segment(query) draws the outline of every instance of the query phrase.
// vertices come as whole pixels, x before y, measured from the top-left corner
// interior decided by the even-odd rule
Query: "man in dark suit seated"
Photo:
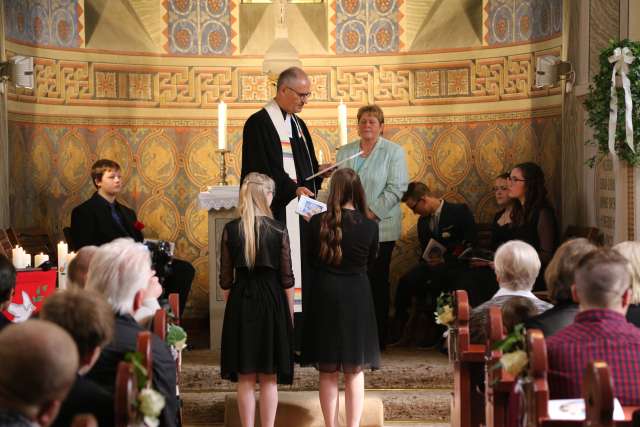
[[[74,415],[89,413],[95,416],[100,426],[109,427],[114,426],[114,402],[112,394],[96,383],[88,379],[84,376],[93,366],[97,360],[103,347],[112,340],[114,327],[114,315],[110,305],[103,296],[94,291],[70,289],[64,292],[57,292],[45,300],[40,313],[40,318],[56,324],[66,330],[74,340],[78,349],[80,365],[78,369],[76,379],[74,384],[62,405],[53,426],[65,427],[71,425]]]
[[[120,238],[101,246],[92,258],[89,269],[86,289],[98,291],[109,301],[116,317],[114,337],[102,351],[99,358],[92,369],[88,372],[87,377],[113,393],[118,363],[123,360],[127,352],[136,352],[138,332],[146,330],[135,321],[133,316],[140,307],[147,290],[156,279],[151,267],[151,260],[146,246],[129,239]],[[160,426],[176,426],[178,405],[176,395],[176,366],[168,345],[154,334],[151,342],[153,369],[150,379],[154,388],[164,396],[166,404],[160,416]]]
[[[100,159],[92,165],[91,174],[93,183],[97,190],[91,198],[73,209],[71,216],[71,226],[72,248],[76,251],[85,246],[92,245],[99,246],[121,237],[129,237],[138,242],[143,242],[142,229],[145,225],[138,221],[135,212],[131,209],[119,203],[116,199],[122,188],[121,168],[117,162],[107,159]],[[180,312],[182,316],[195,274],[194,268],[189,262],[172,258],[171,267],[165,277],[161,277],[165,297],[172,293],[180,293]],[[158,271],[159,276],[163,273]]]
[[[10,304],[14,293],[16,282],[16,271],[11,261],[3,255],[0,255],[0,311],[6,310]],[[12,323],[9,319],[6,318],[2,312],[0,312],[0,330]]]
[[[78,358],[75,343],[66,331],[53,323],[41,320],[27,320],[26,322],[7,326],[0,334],[0,425],[16,427],[49,426],[55,419],[61,404],[73,384],[78,367]]]
[[[439,251],[433,251],[427,259],[420,258],[419,263],[401,278],[396,291],[395,304],[395,318],[396,330],[402,331],[409,317],[409,311],[413,297],[425,302],[427,306],[433,306],[436,298],[442,290],[447,290],[448,279],[460,265],[457,255],[464,246],[472,244],[475,240],[476,230],[473,214],[466,204],[451,203],[434,196],[425,184],[418,182],[411,182],[403,196],[402,200],[412,211],[420,216],[417,226],[421,250],[423,254],[431,239],[436,241],[446,249],[443,254]],[[433,345],[435,338],[435,336],[429,338],[421,345]],[[429,321],[433,320],[431,314],[433,310],[429,309]]]

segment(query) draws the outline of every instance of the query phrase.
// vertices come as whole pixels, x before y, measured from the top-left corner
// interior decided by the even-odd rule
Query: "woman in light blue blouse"
[[[368,105],[360,108],[357,114],[359,139],[341,148],[337,156],[337,162],[362,151],[362,154],[346,162],[341,167],[353,168],[359,176],[365,191],[368,205],[368,217],[378,222],[379,232],[379,249],[375,267],[368,272],[374,301],[381,349],[385,347],[387,332],[387,322],[389,307],[389,270],[392,251],[401,232],[401,211],[400,204],[401,198],[408,185],[407,165],[402,147],[382,137],[384,125],[384,113],[378,105]]]

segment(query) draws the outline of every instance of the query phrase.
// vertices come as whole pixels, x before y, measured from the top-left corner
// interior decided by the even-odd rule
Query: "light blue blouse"
[[[379,226],[379,242],[396,241],[401,235],[401,215],[400,200],[407,188],[408,182],[407,166],[404,151],[402,147],[380,136],[370,155],[365,158],[357,157],[346,162],[340,166],[354,169],[358,174],[363,185],[365,192],[369,209],[380,219]],[[343,146],[338,152],[336,161],[340,161],[360,151],[360,142],[359,140]]]

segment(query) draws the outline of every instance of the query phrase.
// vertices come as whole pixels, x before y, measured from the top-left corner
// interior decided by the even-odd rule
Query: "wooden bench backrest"
[[[151,344],[151,338],[152,336],[150,331],[143,331],[138,333],[137,340],[137,346],[136,351],[142,354],[143,360],[143,365],[147,371],[148,380],[147,387],[151,387],[152,383],[153,373],[153,364]]]
[[[136,378],[133,366],[129,363],[122,361],[118,363],[114,396],[114,414],[116,427],[128,427],[134,425],[137,413],[136,410],[137,405],[138,387]]]
[[[548,407],[549,393],[547,377],[548,368],[546,346],[543,333],[537,329],[528,329],[526,336],[526,350],[529,360],[528,376],[530,380],[525,382],[523,386],[525,395],[525,406],[522,410],[526,411],[527,427],[532,427],[540,425],[541,421],[548,418]]]
[[[157,309],[154,315],[153,322],[153,331],[162,341],[166,341],[167,329],[167,312],[163,309]]]
[[[494,345],[505,338],[503,326],[501,308],[498,306],[490,306],[487,319],[486,330],[487,341],[486,348],[485,379],[485,413],[486,425],[489,427],[503,427],[507,425],[507,410],[509,402],[509,397],[514,385],[514,377],[501,368],[495,367],[499,362],[502,355],[502,351],[498,349],[493,349]]]
[[[180,298],[178,293],[171,293],[168,297],[168,301],[174,316],[173,323],[180,325],[180,319],[181,315],[180,310]]]
[[[607,363],[603,361],[592,361],[587,366],[583,380],[583,394],[585,401],[586,417],[585,426],[590,427],[613,427],[614,392],[613,383]]]

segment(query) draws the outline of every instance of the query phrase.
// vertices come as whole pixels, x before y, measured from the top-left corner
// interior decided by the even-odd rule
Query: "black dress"
[[[329,266],[319,258],[320,248],[319,235],[321,214],[316,215],[310,220],[311,234],[311,253],[314,258],[314,278],[310,291],[308,306],[304,306],[305,320],[302,343],[302,364],[314,366],[322,372],[334,372],[357,373],[366,368],[378,369],[380,365],[380,354],[376,319],[370,285],[367,274],[367,267],[375,262],[378,244],[378,225],[356,210],[343,210],[341,247],[342,253],[342,262],[337,266]]]
[[[254,373],[277,374],[278,384],[291,384],[293,380],[293,356],[292,325],[288,303],[284,289],[294,286],[287,229],[280,222],[262,216],[262,221],[256,226],[260,228],[260,239],[256,254],[254,268],[250,270],[247,266],[244,255],[244,240],[240,234],[241,224],[239,219],[229,222],[224,229],[222,239],[220,261],[220,286],[224,289],[230,289],[223,322],[221,350],[221,377],[233,381],[238,381],[238,374],[249,374]]]

